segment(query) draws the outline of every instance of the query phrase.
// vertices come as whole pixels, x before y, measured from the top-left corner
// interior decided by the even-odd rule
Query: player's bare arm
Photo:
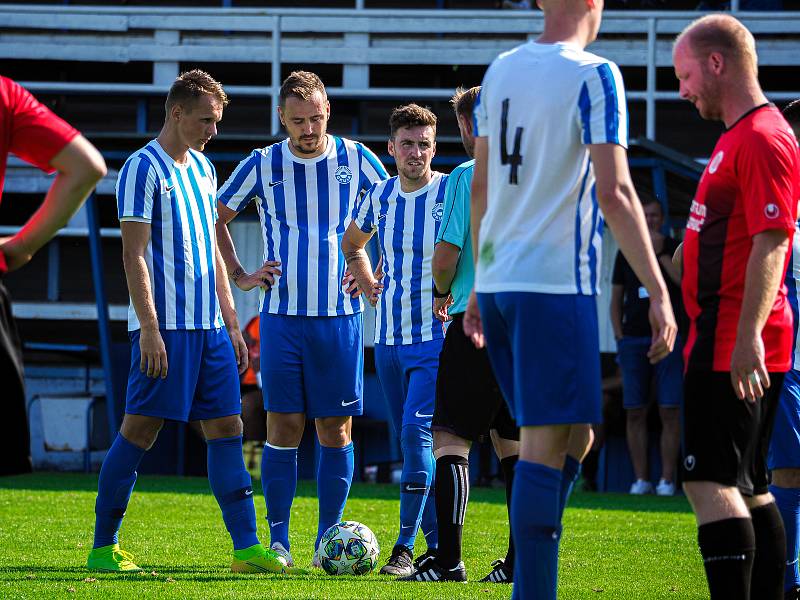
[[[731,382],[738,397],[753,402],[764,395],[764,390],[771,385],[765,363],[765,352],[761,334],[774,302],[784,274],[784,263],[789,246],[789,239],[787,231],[775,229],[756,234],[753,238],[753,244],[746,268],[744,294],[737,331],[736,343],[731,358]]]
[[[151,224],[133,221],[121,221],[120,225],[123,250],[123,261],[130,297],[141,328],[139,341],[141,353],[140,371],[153,378],[166,378],[168,369],[166,348],[159,330],[158,320],[150,282],[150,277],[145,256],[146,249],[151,235]]]
[[[239,375],[248,369],[248,354],[247,345],[243,337],[228,279],[225,275],[225,265],[218,246],[215,246],[215,274],[216,290],[220,305],[221,314],[233,346],[238,368]]]
[[[443,322],[451,320],[447,308],[453,304],[453,298],[449,292],[455,275],[461,250],[457,245],[444,241],[440,241],[435,246],[432,262],[432,273],[436,289],[434,294],[433,311],[437,319]]]
[[[260,287],[266,291],[275,284],[275,278],[281,275],[280,261],[267,261],[258,269],[252,273],[247,273],[238,258],[227,224],[239,214],[222,203],[218,201],[217,206],[219,217],[216,224],[216,233],[218,249],[222,256],[226,272],[237,287],[243,291],[249,291],[256,287]]]
[[[107,172],[105,162],[97,150],[83,136],[78,135],[61,150],[51,161],[51,165],[58,173],[42,204],[17,234],[5,240],[0,240],[0,251],[4,254],[10,271],[20,268],[29,262],[34,254],[56,234],[80,208],[97,183]]]
[[[589,146],[591,158],[595,168],[597,197],[605,218],[617,241],[623,254],[650,295],[649,318],[653,335],[651,347],[648,354],[651,363],[655,363],[669,355],[673,348],[677,331],[677,327],[668,292],[650,241],[643,212],[630,177],[625,149],[615,144],[595,144]]]
[[[365,297],[373,307],[376,305],[382,285],[376,278],[373,272],[370,261],[365,249],[366,245],[372,237],[373,232],[365,233],[352,221],[342,237],[341,248],[346,260],[348,269],[354,278],[357,285],[361,290],[369,290]]]
[[[681,242],[676,249],[673,255],[672,259],[672,263],[676,268],[680,277],[682,274],[683,265],[682,260],[683,246],[683,242]]]
[[[471,190],[471,201],[470,206],[472,241],[475,267],[477,268],[480,251],[479,241],[480,225],[486,210],[488,142],[487,137],[475,137],[474,154],[475,162]],[[476,347],[480,348],[484,346],[483,330],[474,287],[468,301],[463,324],[465,333],[471,338]]]
[[[361,297],[362,291],[349,269],[346,269],[343,276],[342,283],[345,292],[353,298]],[[380,289],[382,289],[382,281],[385,274],[383,267],[383,256],[381,255],[373,273],[374,277],[380,284]]]

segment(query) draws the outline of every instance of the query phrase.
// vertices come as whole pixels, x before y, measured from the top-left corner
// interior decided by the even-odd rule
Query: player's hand
[[[739,400],[746,400],[752,403],[764,396],[766,389],[770,387],[770,379],[765,363],[765,352],[763,342],[760,335],[753,336],[738,336],[731,357],[731,368],[730,373],[732,386]]]
[[[147,377],[164,379],[167,377],[168,367],[167,353],[163,339],[158,329],[145,329],[143,328],[140,333],[140,372],[145,373]]]
[[[436,318],[443,323],[452,320],[452,318],[448,313],[449,307],[453,305],[454,301],[451,294],[448,294],[448,296],[444,298],[438,298],[434,297],[433,304],[433,312]]]
[[[647,355],[650,363],[654,364],[665,358],[672,352],[677,334],[677,325],[671,305],[668,294],[663,293],[660,300],[655,297],[651,297],[648,315],[652,333],[651,345]]]
[[[483,348],[485,343],[480,312],[478,306],[476,292],[473,290],[470,294],[463,322],[464,332],[472,341],[476,348]]]
[[[280,261],[266,261],[262,266],[251,274],[245,273],[235,278],[234,282],[239,289],[243,291],[249,291],[256,287],[260,287],[266,291],[272,288],[275,282],[275,278],[281,275],[280,265]]]
[[[239,374],[243,374],[247,369],[249,364],[249,359],[248,348],[241,331],[237,326],[227,330],[232,343]]]
[[[27,264],[32,258],[33,254],[27,250],[17,237],[0,238],[0,252],[4,256],[7,266],[9,272],[16,270]]]
[[[381,256],[376,266],[373,276],[375,281],[372,284],[372,292],[367,299],[373,307],[377,304],[378,297],[383,289],[382,280],[385,274],[383,270],[383,256]],[[353,298],[358,297],[363,293],[354,275],[348,269],[345,270],[341,284],[345,292]]]

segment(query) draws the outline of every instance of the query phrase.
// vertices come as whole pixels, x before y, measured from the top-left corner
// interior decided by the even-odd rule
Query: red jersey
[[[2,192],[9,152],[49,173],[53,171],[50,162],[79,132],[40,103],[24,88],[10,79],[0,76],[0,196]],[[0,252],[0,273],[6,272],[6,261]]]
[[[248,348],[248,353],[249,365],[242,377],[241,384],[246,385],[257,385],[256,373],[254,369],[254,365],[256,361],[260,360],[260,315],[257,315],[249,321],[244,330],[246,343]]]
[[[800,188],[800,156],[797,142],[791,129],[778,110],[771,104],[758,107],[747,113],[721,136],[701,177],[691,208],[684,239],[682,290],[685,308],[690,321],[690,329],[684,352],[687,368],[709,369],[715,371],[730,371],[731,356],[735,343],[744,290],[746,268],[755,235],[766,230],[783,229],[789,236],[789,248],[783,270],[790,259]],[[789,369],[793,334],[791,309],[787,299],[787,287],[782,283],[762,333],[767,370],[782,373]]]

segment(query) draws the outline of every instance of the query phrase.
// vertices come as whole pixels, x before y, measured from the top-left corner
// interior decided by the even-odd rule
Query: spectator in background
[[[21,344],[12,313],[10,297],[3,284],[3,275],[26,265],[37,251],[55,235],[79,209],[97,183],[107,173],[104,160],[95,148],[75,129],[37,101],[28,91],[14,81],[0,76],[0,194],[2,190],[8,153],[12,152],[20,158],[46,172],[58,173],[38,210],[14,236],[0,239],[0,380],[3,386],[3,403],[6,428],[0,442],[0,476],[31,472],[29,429],[27,421]]]
[[[651,364],[647,355],[652,336],[648,317],[649,295],[622,253],[618,253],[613,271],[610,315],[618,350],[618,357],[623,379],[623,400],[627,415],[627,440],[636,479],[629,490],[631,494],[641,495],[654,492],[648,473],[648,447],[647,410],[651,380],[655,382],[662,427],[660,447],[662,463],[661,478],[655,490],[658,495],[672,496],[675,490],[675,472],[680,442],[680,407],[682,399],[682,380],[683,364],[680,341],[676,340],[675,347],[667,358],[655,364]],[[675,240],[661,233],[664,220],[663,209],[657,200],[649,200],[643,207],[652,245],[668,289],[673,307],[678,310],[680,295],[680,273],[670,259],[678,246]]]

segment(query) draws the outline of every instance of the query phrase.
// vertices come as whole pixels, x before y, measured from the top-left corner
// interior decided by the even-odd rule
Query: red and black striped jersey
[[[714,371],[729,371],[743,299],[746,269],[754,235],[772,229],[784,229],[790,237],[790,247],[797,217],[797,203],[800,198],[800,157],[796,138],[777,108],[770,104],[757,107],[744,115],[720,137],[698,185],[688,219],[684,244],[682,290],[685,308],[690,321],[690,329],[684,352],[687,369],[710,369]],[[762,333],[767,370],[778,372],[789,370],[792,342],[792,312],[786,296],[788,290],[782,283]]]

